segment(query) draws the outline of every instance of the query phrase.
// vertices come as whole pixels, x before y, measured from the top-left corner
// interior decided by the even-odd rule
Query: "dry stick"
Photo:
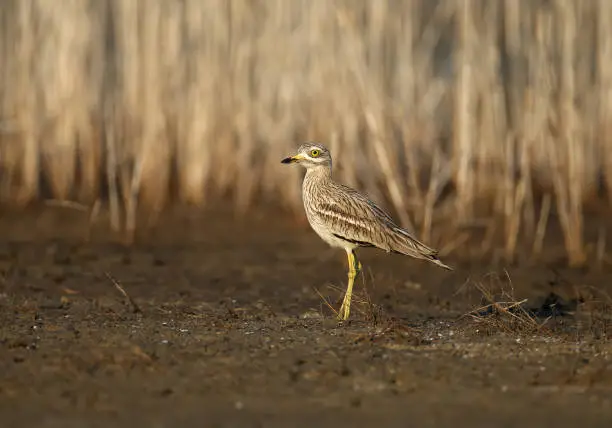
[[[453,240],[449,242],[445,245],[439,249],[438,253],[441,258],[449,254],[457,248],[469,240],[470,236],[468,233],[462,233]]]
[[[583,231],[582,204],[582,182],[584,175],[584,166],[583,151],[577,141],[578,127],[576,122],[575,103],[576,92],[574,55],[576,49],[575,40],[577,32],[575,11],[573,9],[574,4],[573,0],[558,0],[559,24],[562,28],[561,41],[560,97],[559,110],[559,115],[561,131],[561,139],[565,144],[567,150],[566,154],[567,170],[566,179],[562,191],[567,193],[567,249],[570,265],[582,264],[585,260],[582,235]]]
[[[508,136],[505,138],[503,151],[505,154],[504,172],[503,177],[503,193],[502,197],[503,201],[504,231],[504,237],[507,242],[514,212],[514,208],[516,195],[516,181],[514,177],[514,173],[516,161],[516,154],[514,148],[514,138]]]
[[[420,162],[416,161],[414,154],[408,144],[406,144],[405,151],[406,153],[405,160],[407,168],[407,189],[415,200],[419,207],[424,206],[424,197],[420,187],[420,178],[421,169]],[[416,222],[423,222],[423,218],[416,218]],[[418,214],[419,210],[415,210],[415,215]],[[404,140],[406,141],[409,139],[404,136]],[[425,212],[420,212],[423,217]],[[408,131],[404,131],[405,134],[408,134]]]
[[[118,167],[113,120],[107,107],[105,116],[106,138],[106,149],[107,153],[106,170],[107,181],[109,192],[110,223],[112,230],[116,232],[121,229],[120,208],[119,197],[117,185],[117,171]]]
[[[351,302],[354,303],[364,305],[368,305],[368,309],[370,309],[370,316],[373,312],[372,307],[375,306],[370,299],[365,286],[365,277],[364,280],[364,293],[365,297],[361,297],[360,293],[353,293]],[[316,292],[331,310],[337,315],[338,312],[334,309],[329,302],[319,291],[319,290],[313,287]],[[342,294],[346,292],[346,290],[332,284],[329,284],[328,287]],[[363,310],[358,306],[352,306],[352,309],[354,309],[359,313],[363,315],[367,315],[365,310]],[[362,274],[364,277],[366,276]],[[371,270],[370,275],[371,277]]]
[[[15,51],[3,58],[3,62],[9,63],[10,59],[17,60],[12,73],[6,73],[5,87],[6,93],[2,96],[15,103],[15,118],[21,135],[20,142],[20,165],[15,165],[20,173],[22,184],[17,191],[17,202],[21,204],[29,201],[38,196],[41,165],[40,160],[40,137],[42,129],[37,112],[40,100],[39,86],[31,83],[37,80],[36,65],[40,59],[38,51],[37,28],[36,9],[35,4],[26,4],[22,3],[16,3],[17,36],[14,42]],[[10,32],[6,40],[11,40]],[[45,81],[42,87],[48,87]],[[3,166],[7,166],[3,157]]]
[[[516,315],[509,311],[514,308],[519,307],[529,300],[526,298],[520,301],[495,301],[489,304],[476,308],[465,314],[461,316],[463,317],[468,315],[472,315],[472,316],[490,308],[493,308],[500,312],[506,313],[511,316],[518,318]]]
[[[104,77],[101,85],[101,115],[103,130],[103,149],[105,152],[105,177],[108,189],[108,197],[110,224],[112,232],[118,232],[121,227],[120,208],[118,191],[117,186],[117,172],[118,168],[117,147],[117,121],[119,117],[116,110],[117,106],[116,102],[117,92],[113,87],[114,81],[114,73],[104,73]],[[109,13],[111,6],[107,3],[105,7],[105,12]]]
[[[89,221],[87,230],[86,239],[88,242],[91,238],[91,232],[92,226],[97,218],[101,209],[101,201],[98,197],[98,199],[96,199],[91,209],[89,217]]]
[[[609,24],[609,18],[612,11],[612,3],[608,0],[598,0],[597,29],[597,79],[599,118],[599,126],[600,134],[598,137],[601,144],[602,168],[606,171],[605,178],[607,186],[609,200],[612,200],[612,141],[609,124],[612,116],[612,68],[610,65],[610,59],[612,56],[612,37]]]
[[[168,36],[167,32],[169,27],[161,24],[163,16],[169,26],[173,14],[163,15],[163,2],[151,2],[143,9],[143,2],[138,6],[147,13],[140,13],[138,29],[139,42],[138,83],[139,94],[142,105],[142,114],[140,118],[140,129],[138,130],[137,149],[134,153],[135,168],[130,185],[130,202],[126,220],[126,238],[129,244],[133,243],[136,226],[136,215],[140,201],[147,207],[149,223],[159,216],[160,207],[167,195],[167,190],[169,161],[168,157],[170,142],[162,139],[168,130],[166,121],[159,119],[164,117],[164,72],[163,68],[169,44],[159,42]]]
[[[524,48],[525,41],[523,39],[526,35],[524,31],[521,31],[521,15],[522,3],[511,0],[503,0],[502,12],[501,10],[503,20],[502,29],[504,36],[505,46],[508,62],[506,95],[509,99],[507,115],[509,119],[508,127],[515,130],[519,129],[522,124],[521,109],[523,90],[521,82],[525,72],[525,65],[521,59],[522,55],[521,48]]]
[[[521,221],[522,206],[523,207],[527,190],[527,184],[523,178],[514,191],[515,194],[514,199],[514,205],[509,225],[506,231],[507,232],[506,239],[505,254],[506,260],[510,261],[514,259]]]
[[[133,243],[136,226],[136,217],[137,209],[143,166],[143,161],[142,157],[138,157],[135,161],[135,165],[130,182],[129,189],[129,193],[126,198],[126,222],[125,231],[126,233],[125,238],[129,244]]]
[[[362,275],[363,284],[364,304],[367,305],[367,314],[364,309],[363,314],[372,321],[376,321],[377,317],[376,316],[376,305],[372,301],[367,290],[365,283],[365,275]],[[370,276],[372,276],[371,271],[370,272]],[[359,297],[358,300],[359,302]]]
[[[76,201],[65,200],[53,199],[49,199],[44,201],[46,205],[63,207],[72,209],[83,212],[89,212],[90,208],[83,204]]]
[[[366,113],[365,111],[366,120],[374,137],[373,139],[375,152],[381,165],[391,199],[400,219],[401,225],[413,231],[414,227],[407,213],[405,200],[402,196],[402,192],[396,175],[393,173],[393,169],[391,163],[391,158],[380,136],[381,131],[376,119],[370,108],[366,106]]]
[[[414,231],[413,225],[407,213],[407,209],[399,178],[392,164],[392,155],[388,149],[388,138],[385,134],[384,123],[382,116],[382,104],[379,100],[380,96],[372,89],[372,85],[368,84],[365,78],[367,66],[364,62],[365,54],[360,44],[356,42],[351,47],[349,54],[354,67],[358,90],[357,95],[362,106],[366,124],[373,137],[373,143],[375,152],[382,170],[383,177],[392,202],[398,214],[401,225]],[[346,30],[349,37],[356,38],[358,31],[345,15],[339,15],[339,24]]]
[[[520,165],[522,179],[525,183],[525,192],[523,206],[523,219],[525,236],[533,236],[535,229],[535,208],[532,176],[531,171],[531,159],[527,140],[523,137],[521,148],[522,151]]]
[[[519,231],[522,226],[521,215],[525,218],[525,226],[529,229],[532,223],[528,214],[532,212],[531,187],[531,181],[529,177],[529,161],[528,150],[525,137],[520,135],[525,123],[522,114],[523,110],[525,89],[522,83],[525,79],[525,65],[522,61],[522,55],[521,48],[524,41],[525,32],[521,32],[521,3],[510,0],[505,0],[503,6],[503,28],[505,39],[505,47],[508,58],[508,73],[506,89],[508,100],[506,115],[509,119],[508,128],[512,129],[507,146],[512,155],[512,168],[506,171],[506,179],[508,184],[515,188],[514,178],[514,170],[520,163],[521,181],[518,185],[519,189],[512,189],[512,196],[514,200],[512,204],[513,213],[510,214],[510,219],[506,216],[507,223],[505,256],[507,260],[514,259],[516,252],[516,248]],[[520,152],[520,160],[515,158],[515,144]],[[506,210],[511,207],[506,204]]]
[[[142,310],[140,308],[132,298],[120,284],[117,280],[116,280],[107,272],[105,272],[106,277],[112,282],[115,287],[127,300],[132,307],[134,313],[142,313]]]
[[[90,216],[89,221],[90,219],[90,224],[94,224],[93,223],[99,214],[101,207],[102,204],[100,198],[96,199],[92,207],[90,212]]]
[[[458,70],[458,77],[456,82],[454,112],[455,121],[453,143],[456,160],[456,164],[454,169],[458,195],[457,204],[459,221],[464,221],[472,216],[474,193],[473,148],[474,142],[473,133],[474,81],[473,64],[475,43],[478,43],[478,38],[475,33],[473,20],[476,9],[472,0],[465,0],[457,3],[457,28],[459,43],[457,48]]]
[[[464,281],[457,289],[453,295],[453,296],[457,296],[465,290],[470,283],[471,281],[471,277],[468,276]]]
[[[431,168],[430,179],[428,189],[424,199],[425,199],[424,205],[423,224],[421,231],[421,239],[426,242],[430,241],[431,235],[431,230],[433,222],[433,216],[434,206],[439,196],[440,189],[441,159],[440,150],[434,150]]]
[[[78,7],[75,3],[69,3],[60,9],[44,3],[38,3],[34,8],[46,19],[40,21],[41,28],[37,30],[49,36],[39,38],[37,53],[43,57],[47,57],[47,65],[48,69],[45,75],[45,84],[41,86],[41,99],[53,100],[56,102],[41,102],[41,108],[45,116],[52,118],[49,132],[44,135],[44,142],[40,147],[40,154],[46,166],[46,174],[51,192],[60,199],[67,199],[70,185],[73,180],[75,147],[73,114],[74,110],[70,104],[75,98],[75,94],[79,94],[77,80],[81,74],[75,67],[65,67],[62,60],[66,55],[59,52],[66,47],[56,42],[65,38],[70,34],[80,33],[78,26],[83,20],[73,14]],[[70,56],[75,65],[79,63],[79,44],[74,44],[71,49]],[[61,103],[57,100],[67,100]]]
[[[98,197],[91,208],[85,205],[76,201],[63,200],[59,200],[55,199],[45,200],[45,204],[52,206],[56,206],[63,207],[89,213],[87,230],[85,236],[85,240],[89,242],[91,235],[91,227],[98,215],[100,211],[101,206],[101,202]]]
[[[513,132],[509,132],[506,126],[506,105],[502,102],[504,87],[500,84],[502,79],[498,72],[500,59],[498,38],[500,33],[498,18],[500,14],[499,9],[500,1],[482,3],[483,20],[476,20],[477,31],[482,41],[475,69],[474,85],[476,92],[474,98],[476,107],[475,112],[473,151],[474,173],[474,189],[478,194],[479,199],[486,195],[493,200],[493,212],[499,212],[500,198],[491,183],[503,183],[503,168],[498,167],[502,160],[508,156],[503,156],[509,151],[505,146],[514,146],[514,139]],[[512,177],[509,187],[514,191],[515,184]]]
[[[338,313],[332,306],[329,302],[320,292],[317,288],[314,288],[315,291],[320,297],[329,309],[336,315],[338,315]]]
[[[415,70],[411,73],[407,73],[397,98],[402,104],[390,106],[398,117],[402,117],[403,109],[413,107],[413,101],[416,97],[417,79],[419,74],[423,73],[423,61],[419,62],[415,61],[415,44],[412,40],[417,15],[419,17],[418,9],[420,5],[416,2],[412,2],[409,6],[410,12],[404,23],[404,27],[405,33],[409,39],[406,43],[397,44],[395,48],[402,50],[397,60],[400,65],[407,60]],[[413,125],[414,121],[410,120],[407,124],[401,126],[400,138],[404,154],[403,161],[407,168],[406,184],[411,196],[418,201],[418,205],[422,207],[422,198],[421,191],[417,174],[416,162],[414,162],[414,152],[413,148],[414,142],[413,133],[414,135]],[[422,222],[423,218],[417,218],[418,214],[418,210],[413,210],[414,214],[414,220],[417,222]],[[405,100],[410,100],[405,104],[401,102]]]
[[[506,277],[510,286],[510,292],[509,297],[513,298],[514,300],[514,287],[510,274],[506,268],[503,269],[503,270]],[[503,294],[507,294],[505,290],[504,291],[502,287]]]
[[[537,224],[532,250],[532,257],[536,257],[540,255],[542,251],[544,239],[546,233],[547,225],[550,214],[551,205],[552,197],[550,193],[546,193],[543,197],[542,201],[542,205],[540,211],[539,219]]]

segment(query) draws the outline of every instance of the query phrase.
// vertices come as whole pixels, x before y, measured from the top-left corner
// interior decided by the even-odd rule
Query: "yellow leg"
[[[347,250],[348,264],[349,268],[348,277],[348,283],[346,292],[344,297],[343,302],[338,313],[338,320],[346,320],[349,318],[351,301],[352,297],[352,291],[355,279],[361,270],[361,263],[357,259],[355,253],[351,250]]]

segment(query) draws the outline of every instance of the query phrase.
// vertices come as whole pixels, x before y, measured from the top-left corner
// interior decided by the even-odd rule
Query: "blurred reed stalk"
[[[403,225],[418,230],[422,237],[450,248],[456,237],[434,233],[439,222],[458,228],[487,221],[487,238],[502,230],[504,258],[515,259],[520,243],[527,240],[535,255],[541,253],[550,217],[558,216],[570,264],[582,264],[587,256],[584,232],[584,204],[603,182],[612,197],[612,140],[609,135],[612,112],[612,5],[606,0],[415,0],[399,2],[388,0],[63,0],[61,7],[49,0],[0,0],[0,120],[0,195],[4,202],[22,205],[39,198],[73,200],[91,205],[102,198],[110,206],[112,226],[133,236],[139,212],[153,216],[173,201],[204,205],[220,195],[232,195],[239,213],[271,201],[301,213],[299,170],[279,167],[278,160],[307,138],[325,141],[333,151],[337,178],[362,189],[394,210]]]

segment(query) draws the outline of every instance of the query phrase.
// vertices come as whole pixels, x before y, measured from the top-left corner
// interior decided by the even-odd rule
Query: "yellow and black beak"
[[[281,163],[285,164],[289,164],[298,162],[301,160],[303,160],[303,156],[299,155],[296,155],[282,159]]]

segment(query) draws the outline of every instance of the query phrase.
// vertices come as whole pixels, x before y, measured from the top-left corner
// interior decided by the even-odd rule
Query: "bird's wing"
[[[333,234],[342,239],[364,245],[375,246],[388,251],[392,250],[389,243],[388,235],[392,233],[393,229],[398,227],[387,213],[372,201],[359,192],[346,186],[336,184],[333,194],[326,195],[315,204],[314,209],[318,216],[322,219]]]
[[[407,231],[398,226],[388,214],[375,203],[359,192],[346,186],[337,185],[333,195],[321,199],[314,208],[318,216],[322,218],[332,234],[340,238],[353,243],[364,246],[374,246],[387,251],[391,251],[421,259],[426,259],[445,268],[449,268],[438,260],[436,251],[418,240]]]

